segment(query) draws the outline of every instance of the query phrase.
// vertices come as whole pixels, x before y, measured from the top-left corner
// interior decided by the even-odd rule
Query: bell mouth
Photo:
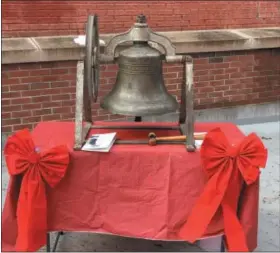
[[[162,101],[150,101],[138,103],[137,102],[131,103],[127,101],[119,99],[114,99],[114,97],[109,94],[103,100],[100,105],[100,107],[108,111],[113,114],[128,116],[137,116],[141,117],[146,116],[157,116],[175,112],[179,109],[179,105],[176,99],[172,96],[168,94],[168,98]]]

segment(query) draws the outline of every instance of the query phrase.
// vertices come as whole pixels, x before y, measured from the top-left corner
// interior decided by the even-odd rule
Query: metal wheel
[[[90,15],[88,18],[86,28],[86,47],[84,67],[84,84],[87,88],[90,99],[94,102],[97,102],[99,83],[99,57],[100,51],[99,42],[98,21],[98,17],[95,15]]]

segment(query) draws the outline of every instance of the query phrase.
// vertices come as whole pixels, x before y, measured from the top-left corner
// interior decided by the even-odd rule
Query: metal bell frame
[[[174,142],[165,141],[161,143],[180,143],[185,145],[188,152],[193,152],[196,150],[194,136],[194,117],[193,94],[193,60],[191,56],[185,55],[176,55],[175,48],[170,40],[166,37],[154,32],[149,28],[144,15],[139,15],[135,24],[127,32],[114,36],[105,46],[103,55],[100,52],[100,47],[98,25],[98,15],[89,15],[86,26],[86,41],[84,61],[78,62],[77,68],[76,93],[75,128],[75,137],[74,150],[80,150],[85,142],[90,129],[149,129],[153,130],[160,129],[175,129],[180,130],[181,134],[187,134],[186,141]],[[148,41],[152,47],[157,49],[161,48],[165,50],[164,59],[165,63],[182,63],[184,66],[184,74],[181,89],[181,100],[178,126],[141,126],[137,125],[133,126],[101,126],[95,125],[92,119],[92,103],[97,101],[99,84],[99,67],[100,63],[106,64],[111,63],[115,63],[118,57],[116,54],[116,48],[121,44],[133,41]],[[147,144],[147,141],[139,140],[117,140],[115,144]],[[141,121],[138,116],[134,121]]]

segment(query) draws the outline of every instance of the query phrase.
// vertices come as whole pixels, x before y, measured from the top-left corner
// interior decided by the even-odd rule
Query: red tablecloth
[[[194,203],[202,192],[206,181],[201,165],[199,151],[192,153],[188,153],[183,145],[160,145],[156,146],[140,145],[114,145],[109,153],[101,153],[77,151],[73,151],[74,139],[74,122],[42,122],[37,125],[32,134],[35,144],[41,151],[49,149],[54,146],[64,144],[68,146],[70,153],[70,165],[64,178],[56,188],[47,190],[48,200],[48,231],[65,231],[109,233],[117,235],[141,238],[163,240],[179,240],[177,233],[179,229],[186,220]],[[240,219],[247,237],[249,249],[254,250],[257,244],[259,181],[246,188],[243,194],[243,201],[240,210]],[[2,219],[2,248],[13,250],[9,245],[14,245],[16,237],[16,223],[9,206],[5,203]],[[195,132],[206,132],[219,126],[232,144],[237,144],[245,137],[236,126],[230,123],[196,123]],[[206,237],[223,233],[223,221],[221,213],[217,213],[204,236]],[[128,130],[122,130],[118,132],[118,138],[146,138],[150,130],[141,130],[133,133]],[[178,134],[177,130],[155,130],[157,136]],[[111,122],[98,122],[95,124],[120,124],[129,125],[129,123]],[[94,129],[91,133],[111,132],[116,130],[100,130]],[[176,125],[171,123],[160,123],[160,125]]]

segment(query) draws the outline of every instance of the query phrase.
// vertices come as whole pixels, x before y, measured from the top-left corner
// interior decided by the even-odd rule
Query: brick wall
[[[123,32],[131,27],[131,25],[135,20],[135,16],[142,12],[148,17],[148,21],[150,26],[157,31],[187,30],[202,29],[219,29],[234,28],[257,27],[267,27],[278,26],[280,23],[280,2],[277,0],[248,1],[250,0],[232,1],[215,1],[211,0],[201,1],[196,0],[188,1],[167,1],[163,0],[159,1],[108,1],[104,0],[94,1],[77,1],[73,0],[69,1],[53,0],[54,1],[32,0],[2,0],[2,34],[4,37],[25,36],[36,36],[78,34],[84,34],[84,27],[88,14],[98,14],[100,18],[100,33]]]
[[[280,49],[220,53],[198,54],[194,55],[195,85],[195,108],[197,109],[235,105],[275,101],[280,98]],[[53,63],[2,65],[2,132],[8,132],[15,131],[24,127],[32,128],[38,122],[52,120],[74,120],[75,104],[76,62],[51,62]],[[169,91],[175,96],[179,95],[182,78],[182,66],[169,64],[164,66],[165,81]],[[110,90],[115,79],[117,69],[116,65],[103,65],[101,75],[101,85],[99,94],[101,98]],[[93,107],[94,120],[105,120],[123,117],[111,114],[99,108],[98,102]]]

